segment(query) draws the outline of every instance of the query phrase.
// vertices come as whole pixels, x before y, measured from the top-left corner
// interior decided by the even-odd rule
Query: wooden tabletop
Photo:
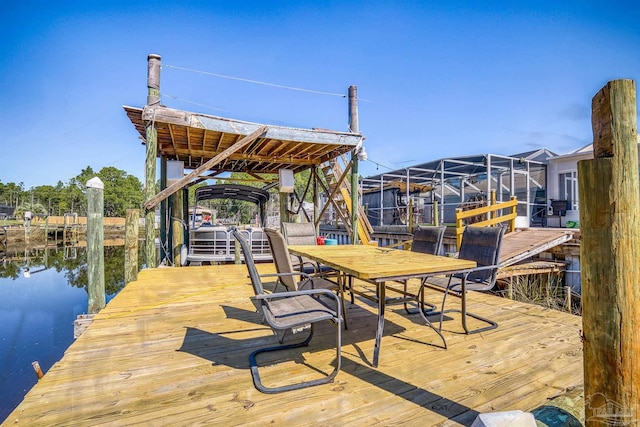
[[[461,259],[431,255],[416,252],[364,245],[291,245],[288,250],[293,254],[303,256],[344,272],[360,279],[371,281],[382,281],[394,278],[418,277],[436,273],[443,273],[477,267],[475,262]]]

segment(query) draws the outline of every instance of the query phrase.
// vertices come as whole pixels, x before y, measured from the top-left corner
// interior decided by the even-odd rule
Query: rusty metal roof
[[[145,143],[145,126],[148,121],[155,122],[158,134],[158,156],[163,156],[170,160],[183,160],[186,169],[195,169],[231,147],[238,141],[263,126],[259,124],[183,111],[160,106],[140,108],[123,106],[124,110]],[[277,173],[280,168],[292,169],[295,173],[335,158],[352,150],[363,138],[360,133],[341,132],[322,129],[304,129],[267,125],[268,129],[264,135],[225,158],[210,168],[218,172],[234,172]]]

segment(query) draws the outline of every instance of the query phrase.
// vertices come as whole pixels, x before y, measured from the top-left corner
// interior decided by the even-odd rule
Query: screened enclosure
[[[441,159],[412,166],[361,179],[362,204],[372,225],[391,225],[406,224],[411,220],[414,224],[455,223],[455,213],[458,208],[465,210],[486,205],[492,191],[496,193],[496,202],[509,201],[514,195],[518,200],[517,212],[519,226],[545,226],[547,208],[546,179],[547,159],[556,155],[543,149],[509,156],[491,154]]]

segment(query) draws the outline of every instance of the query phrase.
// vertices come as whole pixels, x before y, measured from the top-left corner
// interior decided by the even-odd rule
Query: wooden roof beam
[[[170,123],[168,126],[171,142],[171,144],[175,152],[177,149],[177,147],[175,141],[175,137],[173,129],[173,127]]]
[[[148,201],[145,205],[145,209],[152,209],[162,201],[182,188],[194,178],[198,176],[203,172],[209,169],[215,165],[226,159],[232,154],[263,135],[267,132],[269,126],[261,126],[255,131],[239,140],[237,142],[190,173],[163,190]]]

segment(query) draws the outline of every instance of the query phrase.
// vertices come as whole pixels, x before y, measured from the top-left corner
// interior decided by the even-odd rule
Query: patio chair
[[[301,223],[282,222],[282,231],[287,245],[317,245],[317,240],[316,229],[314,224],[310,222]],[[338,275],[337,271],[331,268],[297,255],[291,255],[295,268],[308,274],[322,273],[324,275]]]
[[[415,252],[425,253],[435,255],[440,255],[442,251],[443,238],[446,230],[446,226],[429,226],[427,227],[418,227],[414,232],[413,236],[411,250]]]
[[[439,327],[438,329],[441,333],[444,314],[450,312],[460,312],[462,316],[462,326],[466,334],[478,333],[497,328],[498,324],[491,320],[474,314],[467,311],[466,293],[470,290],[481,291],[491,290],[495,285],[499,264],[500,252],[505,231],[504,227],[479,227],[467,226],[464,231],[458,258],[475,261],[478,267],[453,274],[448,277],[429,277],[424,280],[419,290],[417,298],[424,299],[424,287],[429,287],[444,290],[442,305],[440,312],[426,312],[420,311],[421,316],[429,323],[427,316],[440,315]],[[461,298],[461,310],[454,309],[444,310],[447,295],[450,293]],[[469,331],[466,322],[467,315],[489,324],[487,326]]]
[[[414,232],[410,251],[435,255],[439,255],[442,251],[443,238],[446,230],[446,226],[431,226],[427,227],[418,227]],[[424,293],[419,304],[419,309],[423,311],[425,304],[429,306],[431,310],[435,309],[436,305],[424,301]],[[414,314],[408,310],[407,303],[408,301],[405,297],[404,304],[405,311],[409,314]],[[404,294],[407,295],[407,280],[404,280]]]
[[[261,277],[258,273],[247,241],[237,230],[233,230],[233,234],[240,244],[255,294],[253,298],[264,319],[276,334],[281,345],[255,350],[250,356],[250,368],[255,387],[260,391],[266,393],[275,393],[299,389],[332,382],[341,367],[341,330],[340,299],[329,290],[315,288],[268,294],[264,292]],[[277,387],[267,387],[262,384],[256,359],[258,354],[307,346],[312,339],[315,323],[326,320],[332,322],[336,328],[336,367],[329,375],[324,378]],[[290,329],[296,330],[303,330],[310,324],[308,336],[302,341],[290,344],[283,344],[286,331]],[[335,300],[335,310],[318,298],[320,294]],[[311,283],[316,279],[306,277]]]
[[[291,262],[291,258],[284,236],[277,230],[268,228],[263,230],[267,236],[274,262],[276,266],[278,281],[289,291],[309,288],[335,290],[341,299],[344,324],[345,330],[347,327],[346,308],[344,302],[344,297],[343,288],[340,284],[329,279],[321,275],[311,275],[295,270]],[[296,280],[296,275],[300,275],[301,281]]]

